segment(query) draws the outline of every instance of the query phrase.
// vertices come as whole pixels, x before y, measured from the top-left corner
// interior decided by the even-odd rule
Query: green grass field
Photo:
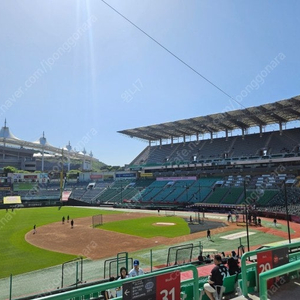
[[[245,232],[245,228],[244,230],[237,230],[229,232],[221,233],[212,236],[212,238],[213,242],[207,241],[207,239],[202,239],[203,244],[205,249],[206,248],[212,248],[216,249],[221,252],[222,251],[226,252],[227,251],[235,250],[235,252],[240,244],[240,239],[228,240],[221,237],[225,235],[237,233],[243,231]],[[284,239],[277,236],[265,233],[251,228],[248,233],[254,232],[256,234],[250,235],[249,234],[250,247],[253,246],[257,246],[265,244],[279,241]],[[246,252],[247,250],[247,241],[246,236],[241,238],[241,242],[245,249]]]
[[[49,208],[41,208],[19,209],[11,211],[0,210],[0,243],[1,259],[0,278],[8,277],[10,274],[14,275],[58,265],[75,258],[76,256],[41,249],[30,244],[25,241],[25,234],[33,229],[35,223],[38,231],[39,226],[55,222],[61,222],[62,217],[69,215],[71,219],[90,216],[100,214],[115,214],[123,212],[93,209],[68,207],[62,207],[59,211],[57,206]],[[148,238],[158,236],[169,237],[171,238],[189,234],[188,224],[184,221],[182,217],[173,217],[151,216],[149,217],[107,223],[102,225],[100,229],[115,231],[127,234]],[[239,247],[239,240],[230,241],[220,238],[224,235],[245,230],[243,229],[225,233],[221,232],[213,235],[214,242],[208,242],[205,238],[201,239],[205,248],[213,248],[219,251],[230,251]],[[250,236],[250,245],[252,246],[282,240],[278,237],[250,229],[256,232],[255,235]],[[175,226],[158,226],[154,224],[158,222],[175,223]],[[165,246],[159,258],[165,260],[167,248],[170,246]],[[137,257],[143,259],[143,251],[138,251]],[[158,245],[152,249],[160,251],[162,245]],[[242,242],[246,249],[246,238],[242,238]],[[191,241],[195,244],[199,243],[199,239]]]
[[[54,252],[38,248],[26,242],[24,237],[27,232],[32,230],[35,223],[37,227],[54,222],[61,222],[62,217],[69,215],[72,219],[90,216],[98,214],[106,214],[119,213],[117,212],[104,211],[93,209],[88,209],[69,207],[62,207],[59,211],[57,207],[51,207],[49,208],[44,208],[16,209],[12,212],[10,209],[7,213],[5,210],[0,210],[0,247],[1,259],[0,278],[6,277],[11,274],[15,275],[60,264],[76,257],[71,255]]]
[[[288,227],[285,225],[279,223],[276,225],[276,229],[279,230],[283,231],[284,232],[288,232]],[[262,221],[262,226],[270,228],[275,228],[273,223],[271,219],[270,221]],[[295,232],[291,227],[290,230],[290,234],[295,233]]]
[[[147,238],[155,237],[160,236],[171,238],[189,234],[190,230],[187,223],[183,218],[179,217],[147,217],[143,218],[139,218],[135,219],[112,222],[101,225],[99,228],[137,236]],[[176,224],[171,226],[163,225],[154,225],[157,223],[173,223]]]

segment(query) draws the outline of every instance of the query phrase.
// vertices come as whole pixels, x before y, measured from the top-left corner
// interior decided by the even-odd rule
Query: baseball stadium
[[[294,299],[290,295],[299,284],[300,254],[300,172],[300,146],[299,139],[300,95],[290,98],[263,105],[160,124],[119,131],[119,133],[148,143],[147,147],[120,171],[93,172],[91,166],[97,159],[85,152],[72,152],[70,146],[62,149],[49,145],[44,136],[36,143],[28,142],[16,138],[5,124],[0,133],[2,160],[0,216],[1,248],[2,257],[0,272],[0,299],[107,299],[106,291],[122,290],[121,294],[113,293],[112,299],[209,299],[203,289],[214,266],[213,255],[220,254],[225,265],[233,255],[240,267],[238,273],[225,277],[222,285],[213,296],[218,299]],[[130,277],[117,281],[120,267],[131,270],[137,261],[144,273],[137,278]],[[67,175],[75,164],[83,166],[75,179]],[[6,172],[5,166],[13,166],[25,171],[16,173]]]

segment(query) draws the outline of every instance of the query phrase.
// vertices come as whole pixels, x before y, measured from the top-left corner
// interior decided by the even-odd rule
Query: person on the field
[[[207,239],[210,240],[211,240],[211,234],[210,229],[207,229]]]
[[[210,254],[207,254],[206,258],[205,256],[205,262],[206,264],[210,264],[213,260],[211,259]]]
[[[261,227],[262,226],[261,223],[261,218],[259,218],[257,219],[258,225],[259,226]]]
[[[198,257],[198,260],[199,264],[203,264],[205,260],[205,257],[204,259],[203,254],[201,250],[200,253]]]

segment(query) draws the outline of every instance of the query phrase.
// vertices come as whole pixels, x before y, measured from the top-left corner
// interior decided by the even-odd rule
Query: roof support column
[[[279,127],[280,135],[282,135],[282,122],[279,122]]]
[[[260,131],[260,137],[262,137],[262,125],[260,123],[259,127]]]
[[[173,147],[173,136],[171,136],[171,147]]]
[[[226,137],[226,141],[228,141],[228,129],[225,129]]]
[[[184,145],[186,141],[186,135],[184,133],[183,137],[184,141]]]
[[[149,144],[149,147],[151,147],[151,140],[148,140]]]
[[[214,132],[210,131],[211,141],[212,143],[213,139],[213,133]]]
[[[242,139],[244,140],[245,131],[243,127],[242,130]]]
[[[198,133],[197,131],[196,136],[197,144],[199,141],[199,131]]]
[[[159,141],[160,143],[160,148],[162,145],[162,139],[160,137]]]

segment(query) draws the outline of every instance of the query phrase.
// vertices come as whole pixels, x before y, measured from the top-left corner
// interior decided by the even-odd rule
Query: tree
[[[3,168],[3,170],[5,174],[12,173],[18,173],[19,170],[16,168],[12,166],[7,166]]]

